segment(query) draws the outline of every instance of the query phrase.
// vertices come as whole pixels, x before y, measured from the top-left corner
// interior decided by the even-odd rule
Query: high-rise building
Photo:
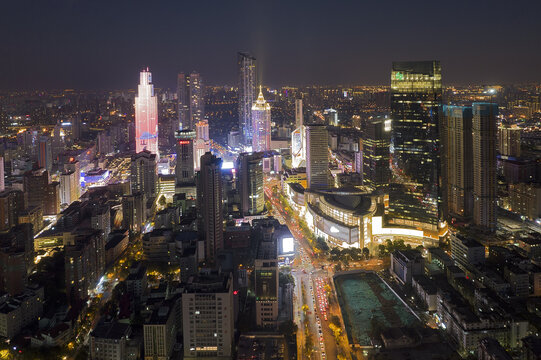
[[[176,318],[177,314],[178,300],[174,299],[170,299],[154,310],[150,317],[148,322],[144,324],[143,328],[144,340],[144,351],[145,359],[151,359],[162,360],[170,359],[176,342],[176,337],[178,329],[176,327]]]
[[[304,125],[303,107],[303,103],[302,99],[296,99],[295,102],[295,128],[298,129],[302,126]]]
[[[271,150],[271,113],[270,104],[267,103],[263,97],[262,88],[260,87],[259,95],[256,101],[251,108],[252,114],[252,150],[255,152]]]
[[[231,274],[227,275],[210,273],[212,274],[201,274],[188,283],[182,296],[183,341],[184,349],[184,359],[208,358],[219,359],[230,359],[233,354],[233,343],[235,316],[234,309],[233,278]]]
[[[52,167],[52,149],[51,138],[47,135],[43,135],[39,137],[38,150],[38,166],[44,168],[51,173]]]
[[[156,155],[151,153],[149,150],[145,150],[131,157],[131,185],[132,193],[142,192],[146,199],[156,196],[157,177],[156,170]]]
[[[423,61],[419,62],[393,62],[391,77],[391,106],[393,157],[393,170],[398,183],[404,185],[398,192],[390,194],[390,213],[391,217],[407,224],[433,231],[437,231],[440,214],[439,209],[439,118],[438,114],[442,99],[441,68],[439,61]]]
[[[390,146],[391,120],[384,118],[376,118],[369,120],[364,132],[362,143],[362,150],[363,160],[362,158],[364,184],[365,184],[377,189],[387,187],[390,181]]]
[[[505,127],[503,126],[498,129],[499,143],[499,153],[503,156],[519,158],[521,155],[521,137],[522,129],[517,127]]]
[[[241,210],[243,215],[254,215],[262,213],[265,208],[264,192],[263,185],[263,158],[261,153],[243,153],[239,155],[238,160],[239,191],[241,204]]]
[[[195,124],[196,136],[197,139],[202,139],[206,141],[210,141],[209,132],[209,125],[207,120],[202,120],[200,121],[199,121]]]
[[[294,130],[291,134],[291,144],[292,166],[293,168],[306,167],[306,150],[305,143],[306,145],[305,136],[305,126],[301,126]]]
[[[146,220],[146,216],[145,205],[144,197],[142,193],[134,193],[131,195],[127,195],[122,198],[122,209],[123,215],[122,226],[124,229],[128,229],[134,232],[139,232],[143,230],[142,227]]]
[[[329,163],[328,140],[328,132],[325,125],[310,125],[305,127],[306,135],[306,164],[307,184],[309,189],[326,188],[329,186]]]
[[[4,191],[5,189],[5,183],[4,164],[4,157],[0,157],[0,192]]]
[[[80,169],[80,163],[72,157],[68,162],[64,164],[64,172],[73,172],[74,174],[74,183],[75,187],[72,194],[75,197],[71,200],[74,201],[80,199],[81,193]]]
[[[33,171],[26,172],[23,179],[24,183],[24,192],[27,199],[27,206],[29,207],[33,206],[40,207],[44,210],[45,208],[46,194],[45,190],[48,186],[49,182],[49,174],[47,170],[43,168],[38,169]]]
[[[138,94],[135,98],[135,109],[136,153],[139,153],[147,149],[150,153],[158,155],[158,117],[157,98],[154,94],[154,88],[152,82],[152,76],[148,68],[140,71],[140,82],[138,86]]]
[[[497,125],[496,117],[498,113],[498,107],[496,104],[484,103],[473,103],[473,120],[472,124],[473,138],[473,161],[474,181],[473,189],[474,211],[473,216],[474,224],[491,231],[496,230],[497,220],[497,161],[496,157]]]
[[[257,326],[269,328],[275,328],[277,323],[279,306],[278,301],[278,278],[279,280],[277,246],[276,239],[272,237],[266,240],[264,235],[259,244],[256,258],[254,263],[255,281],[256,315],[256,322]]]
[[[332,126],[338,126],[339,121],[338,117],[338,113],[337,110],[330,108],[325,110],[324,111],[324,115],[326,124]]]
[[[60,203],[68,205],[75,201],[79,199],[78,195],[79,179],[76,177],[76,173],[73,171],[64,171],[60,176]]]
[[[177,93],[178,105],[179,125],[179,129],[195,129],[195,124],[204,119],[204,95],[203,80],[199,73],[193,72],[189,74],[179,73],[177,79]]]
[[[197,175],[197,199],[199,223],[198,230],[199,228],[205,238],[205,256],[208,262],[216,260],[216,255],[219,250],[223,248],[223,228],[222,191],[221,168],[222,160],[213,155],[209,151],[201,157],[201,169]]]
[[[239,52],[237,58],[239,81],[238,87],[239,89],[238,95],[239,99],[239,128],[242,133],[244,145],[248,146],[252,146],[252,130],[251,109],[253,104],[256,99],[256,59],[247,53]]]
[[[441,119],[442,149],[441,159],[442,161],[442,193],[443,209],[445,217],[450,216],[458,216],[464,218],[471,217],[473,210],[473,159],[472,136],[472,107],[452,106],[445,105],[442,109]]]
[[[176,163],[175,172],[177,184],[192,183],[195,175],[194,168],[194,140],[197,134],[192,130],[180,130],[176,132]]]

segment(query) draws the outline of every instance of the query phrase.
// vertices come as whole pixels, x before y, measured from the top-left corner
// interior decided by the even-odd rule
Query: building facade
[[[256,99],[256,58],[246,53],[238,52],[237,61],[239,81],[238,85],[239,91],[239,103],[238,107],[239,119],[239,129],[242,133],[243,141],[244,145],[251,146],[252,144],[252,128],[251,109],[253,104]]]
[[[310,125],[306,127],[306,164],[307,184],[309,189],[327,188],[329,185],[329,163],[328,140],[328,131],[324,125]]]
[[[439,189],[438,185],[439,177],[439,118],[438,114],[442,99],[441,68],[439,61],[422,61],[420,62],[393,62],[391,76],[391,107],[393,155],[393,171],[395,176],[401,183],[406,185],[390,199],[391,204],[390,213],[391,217],[400,218],[412,222],[413,226],[433,229],[437,229],[439,217]]]
[[[148,150],[152,154],[158,155],[158,117],[157,98],[154,94],[154,88],[152,82],[152,75],[148,68],[140,71],[140,82],[138,86],[138,93],[135,99],[135,121],[136,153],[140,153],[144,150]]]
[[[264,99],[261,87],[260,88],[259,96],[251,109],[253,138],[252,139],[252,150],[255,152],[271,150],[271,112],[270,105]]]
[[[473,191],[474,209],[473,218],[474,224],[490,231],[495,231],[497,223],[497,166],[496,152],[497,132],[497,124],[496,117],[498,113],[498,106],[495,104],[483,103],[472,103],[473,115],[473,121],[472,126],[473,136],[473,168],[474,172]]]

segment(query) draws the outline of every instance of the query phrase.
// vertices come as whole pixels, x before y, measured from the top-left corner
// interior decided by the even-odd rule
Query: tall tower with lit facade
[[[195,174],[194,168],[195,166],[194,157],[194,147],[195,131],[186,129],[186,130],[177,131],[175,135],[176,139],[176,163],[175,172],[177,184],[193,183]]]
[[[239,81],[238,85],[239,89],[238,95],[239,97],[239,106],[238,110],[239,116],[239,128],[242,133],[244,145],[251,146],[252,144],[252,132],[251,109],[253,104],[256,99],[256,74],[255,70],[256,64],[256,59],[247,53],[239,52],[237,58]]]
[[[306,164],[307,184],[309,189],[324,189],[329,187],[329,163],[328,140],[328,132],[325,125],[309,125],[305,127],[306,135]]]
[[[222,185],[221,170],[222,160],[208,152],[201,157],[201,169],[197,174],[197,196],[198,218],[198,228],[205,239],[205,257],[207,261],[215,261],[217,253],[223,246]]]
[[[390,145],[391,120],[381,117],[370,119],[364,132],[362,143],[363,149],[363,159],[362,163],[363,167],[363,178],[364,184],[368,185],[376,189],[385,188],[389,185],[390,179],[390,153],[389,149]]]
[[[442,152],[441,156],[442,164],[442,191],[443,209],[445,217],[458,217],[462,219],[471,217],[473,209],[473,159],[472,136],[472,107],[443,105],[442,109],[441,120],[441,126]]]
[[[144,150],[147,150],[154,154],[158,155],[158,119],[157,98],[154,93],[151,73],[148,68],[140,71],[140,83],[138,86],[138,94],[135,98],[135,120],[136,142],[136,152],[138,153]]]
[[[178,104],[179,126],[180,129],[195,129],[195,124],[204,119],[204,103],[203,80],[200,74],[196,72],[193,72],[189,74],[179,73],[177,79],[177,94]]]
[[[497,129],[497,124],[496,117],[498,113],[498,105],[489,103],[472,103],[473,113],[472,129],[473,151],[473,169],[474,173],[473,190],[473,199],[474,209],[473,216],[474,224],[490,231],[495,231],[497,223],[497,161],[496,157]]]
[[[252,113],[252,129],[253,133],[252,144],[252,149],[254,152],[267,151],[271,149],[271,112],[270,105],[264,99],[261,87],[257,101],[253,105],[251,109]]]
[[[389,213],[396,223],[418,227],[437,233],[440,216],[439,205],[440,200],[439,187],[439,162],[440,158],[439,111],[442,101],[441,65],[439,61],[421,61],[419,62],[393,62],[391,76],[391,107],[393,162],[392,167],[397,190],[390,193],[390,204]]]

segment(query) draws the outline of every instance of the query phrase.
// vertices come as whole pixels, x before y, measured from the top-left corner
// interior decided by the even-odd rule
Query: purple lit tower
[[[269,104],[264,99],[261,87],[260,88],[259,96],[252,107],[252,132],[253,130],[252,147],[254,152],[267,151],[271,149],[271,109]]]
[[[136,152],[139,153],[145,149],[158,156],[158,123],[157,100],[156,95],[155,97],[151,73],[147,67],[140,72],[140,83],[138,86],[138,94],[135,99]]]

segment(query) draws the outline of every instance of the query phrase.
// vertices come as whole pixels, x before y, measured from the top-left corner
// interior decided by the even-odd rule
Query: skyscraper
[[[176,164],[175,171],[177,184],[190,183],[194,181],[194,147],[195,131],[191,130],[180,130],[176,132],[176,138],[177,142],[176,147]]]
[[[441,68],[439,61],[422,61],[420,62],[393,62],[391,77],[391,106],[393,157],[393,169],[396,182],[402,185],[398,191],[390,194],[390,214],[393,218],[410,225],[437,232],[439,215],[439,118],[438,114],[442,99]]]
[[[302,99],[296,99],[295,102],[295,128],[297,129],[304,125],[303,110],[303,103]]]
[[[305,127],[306,135],[306,164],[307,184],[309,189],[326,188],[329,186],[329,163],[328,140],[328,132],[325,125],[310,125]]]
[[[517,127],[505,127],[503,126],[498,129],[499,145],[499,152],[501,156],[515,157],[517,158],[521,156],[521,137],[522,129]]]
[[[4,191],[5,189],[4,169],[4,158],[2,157],[0,157],[0,192]]]
[[[197,139],[202,139],[206,141],[210,141],[209,134],[209,125],[207,120],[202,120],[200,121],[199,121],[195,124],[196,136]]]
[[[52,149],[51,138],[47,135],[43,135],[39,137],[38,160],[38,166],[44,168],[50,173],[52,169]]]
[[[388,186],[390,179],[390,142],[391,120],[380,117],[369,120],[365,130],[362,143],[363,155],[363,175],[364,183],[374,188],[380,188]]]
[[[136,146],[136,153],[146,150],[153,154],[159,155],[158,148],[158,119],[157,98],[154,94],[154,90],[152,82],[152,77],[148,69],[140,71],[140,83],[138,86],[138,94],[135,98],[135,114]]]
[[[267,103],[263,96],[262,90],[261,86],[257,101],[253,105],[251,109],[252,113],[252,129],[253,133],[252,144],[252,150],[255,152],[271,150],[271,113],[270,104]]]
[[[221,168],[222,160],[213,155],[209,151],[201,157],[201,169],[197,175],[197,198],[199,223],[198,227],[205,237],[205,256],[207,261],[215,261],[216,257],[217,251],[223,248],[223,224],[222,201],[222,191]]]
[[[256,59],[247,53],[239,52],[237,57],[237,61],[239,78],[238,92],[239,102],[239,128],[243,135],[243,141],[246,146],[252,146],[252,132],[251,109],[256,97],[256,74],[255,69],[256,63]]]
[[[188,75],[184,73],[179,73],[177,80],[178,116],[179,114],[179,129],[194,129],[196,123],[204,119],[204,95],[203,80],[199,73],[193,72]]]
[[[474,224],[490,231],[495,231],[497,223],[497,185],[496,154],[497,126],[496,117],[498,113],[498,107],[496,104],[484,103],[473,103],[473,121],[472,125],[473,135],[473,168],[474,174],[473,189],[474,211],[473,216]]]
[[[443,209],[445,216],[458,216],[463,218],[467,218],[471,216],[473,211],[473,159],[472,136],[472,107],[450,106],[444,105],[442,111],[441,131],[442,137],[442,152],[441,156],[442,164],[442,193]]]
[[[262,213],[264,210],[264,206],[263,171],[263,159],[261,153],[243,153],[239,155],[238,160],[239,191],[241,204],[241,210],[243,215],[254,215]]]
[[[146,200],[156,195],[157,178],[156,169],[156,155],[147,150],[146,150],[132,156],[130,169],[131,171],[131,185],[132,193],[142,192]]]

